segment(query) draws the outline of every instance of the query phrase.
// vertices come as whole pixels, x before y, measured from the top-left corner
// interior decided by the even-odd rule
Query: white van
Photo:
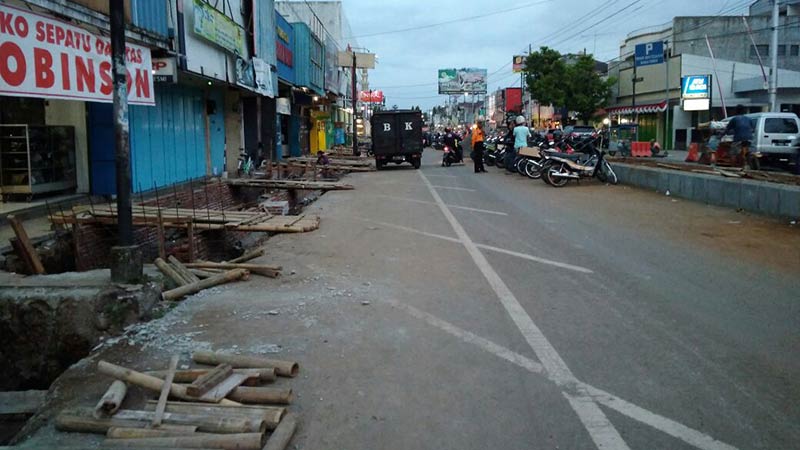
[[[763,112],[744,115],[750,120],[753,133],[750,149],[753,152],[760,152],[763,158],[783,161],[796,164],[795,171],[800,170],[800,118],[794,113]],[[727,124],[731,117],[722,121]]]

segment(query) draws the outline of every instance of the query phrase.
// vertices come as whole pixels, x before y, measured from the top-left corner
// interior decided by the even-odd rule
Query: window
[[[800,45],[791,45],[790,50],[790,56],[800,56]]]
[[[762,45],[752,46],[751,44],[750,51],[750,56],[754,58],[758,55],[759,55],[763,58],[765,58],[769,53],[769,45]]]
[[[789,134],[798,132],[798,127],[796,122],[794,119],[786,118],[768,118],[765,120],[764,133],[774,133]]]
[[[778,56],[781,57],[786,56],[786,45],[779,45],[778,48]]]

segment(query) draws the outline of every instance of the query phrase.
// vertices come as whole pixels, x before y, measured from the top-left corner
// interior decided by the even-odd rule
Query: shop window
[[[751,44],[750,51],[750,56],[754,58],[758,55],[759,55],[763,58],[765,58],[769,53],[769,45],[762,45],[752,46]]]
[[[800,56],[800,45],[791,45],[790,50],[790,56]]]
[[[786,45],[779,45],[778,48],[778,56],[781,57],[786,56]]]
[[[36,98],[8,97],[0,96],[0,124],[14,124],[45,125],[45,100]]]

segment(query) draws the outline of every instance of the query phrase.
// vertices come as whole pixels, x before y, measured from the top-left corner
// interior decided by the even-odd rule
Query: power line
[[[355,39],[378,36],[382,35],[399,33],[429,28],[472,20],[485,18],[488,17],[507,13],[554,1],[555,0],[542,0],[525,4],[516,7],[504,9],[478,15],[471,16],[435,23],[400,29],[379,32],[356,36],[348,37]]]

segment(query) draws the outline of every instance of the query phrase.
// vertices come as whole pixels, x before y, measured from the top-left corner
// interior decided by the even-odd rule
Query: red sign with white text
[[[110,40],[64,22],[27,11],[0,4],[0,94],[13,96],[51,98],[105,102],[112,102],[113,82]],[[127,43],[125,54],[127,72],[128,102],[132,104],[155,106],[153,86],[151,55],[149,48]]]
[[[376,91],[360,91],[359,96],[359,100],[363,103],[382,103],[384,99],[383,91],[378,90]]]

